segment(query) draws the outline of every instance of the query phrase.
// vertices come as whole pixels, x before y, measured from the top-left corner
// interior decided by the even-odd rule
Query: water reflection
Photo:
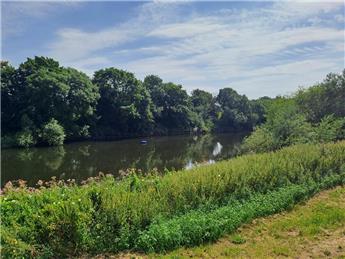
[[[222,134],[220,135],[209,135],[193,137],[189,136],[182,136],[150,138],[146,145],[141,145],[138,139],[108,142],[81,142],[73,143],[60,147],[50,148],[10,149],[2,150],[2,172],[1,176],[2,184],[9,180],[20,179],[26,179],[30,185],[34,185],[39,179],[47,180],[54,176],[65,179],[72,178],[79,180],[96,175],[101,171],[107,173],[117,174],[119,170],[124,170],[128,168],[136,168],[141,169],[144,173],[156,168],[161,172],[166,168],[170,170],[172,169],[191,168],[197,164],[212,163],[216,160],[222,159],[230,157],[234,154],[236,146],[243,138],[244,134]]]
[[[217,142],[214,148],[212,153],[214,157],[215,156],[216,156],[220,154],[223,147],[219,142]]]

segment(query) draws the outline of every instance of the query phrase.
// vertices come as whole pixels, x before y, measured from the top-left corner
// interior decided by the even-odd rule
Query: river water
[[[236,146],[240,144],[245,134],[215,134],[217,135],[191,136],[180,136],[158,137],[147,138],[147,144],[144,145],[140,143],[141,139],[135,139],[116,141],[99,142],[93,141],[75,142],[59,147],[41,147],[25,149],[6,149],[2,150],[1,159],[1,175],[2,185],[10,180],[22,179],[28,181],[28,185],[34,186],[38,180],[49,180],[53,175],[60,179],[75,179],[78,181],[85,179],[91,176],[96,176],[100,172],[109,173],[117,175],[120,170],[124,170],[128,168],[136,168],[146,172],[156,168],[160,171],[175,169],[191,168],[197,164],[212,163],[215,161],[229,158],[234,155]]]

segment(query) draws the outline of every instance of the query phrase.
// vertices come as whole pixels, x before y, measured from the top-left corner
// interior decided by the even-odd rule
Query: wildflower
[[[18,184],[20,188],[24,188],[26,185],[26,183],[27,181],[20,179],[18,180]]]
[[[11,181],[10,181],[6,183],[3,189],[4,191],[5,192],[9,190],[13,189],[13,185]]]

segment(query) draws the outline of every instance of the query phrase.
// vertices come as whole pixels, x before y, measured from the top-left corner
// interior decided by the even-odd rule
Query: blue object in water
[[[141,144],[145,145],[146,144],[149,142],[146,140],[141,140],[140,143]]]

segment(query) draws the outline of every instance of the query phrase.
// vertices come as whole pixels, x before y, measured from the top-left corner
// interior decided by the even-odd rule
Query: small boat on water
[[[140,144],[145,145],[149,142],[146,140],[142,140],[141,139]]]

